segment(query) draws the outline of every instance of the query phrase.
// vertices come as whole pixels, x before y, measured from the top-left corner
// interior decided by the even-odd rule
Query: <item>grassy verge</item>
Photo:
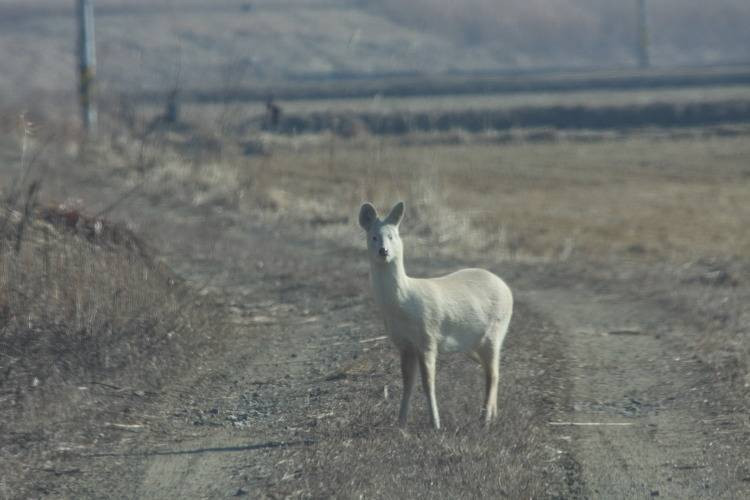
[[[142,242],[128,230],[101,220],[90,219],[74,210],[50,209],[24,214],[3,207],[0,217],[0,347],[0,469],[6,471],[2,486],[7,490],[34,495],[44,493],[25,489],[44,486],[44,463],[51,454],[71,448],[105,444],[122,438],[112,423],[131,424],[130,409],[155,396],[160,387],[181,370],[201,360],[212,348],[208,336],[218,331],[220,309],[211,306],[191,288],[150,257]],[[28,482],[30,475],[42,475]]]

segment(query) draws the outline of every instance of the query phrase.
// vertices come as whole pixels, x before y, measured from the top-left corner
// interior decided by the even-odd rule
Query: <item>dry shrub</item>
[[[16,415],[10,421],[15,429],[32,428],[47,415],[58,412],[74,419],[81,408],[77,406],[79,386],[97,383],[151,390],[159,387],[165,376],[184,366],[205,347],[205,333],[217,329],[217,313],[199,304],[194,291],[164,267],[151,259],[140,241],[126,229],[73,212],[47,209],[25,221],[19,213],[4,209],[0,219],[0,226],[5,228],[0,241],[0,371],[0,392],[12,395],[3,410]],[[27,227],[21,235],[17,229],[24,221]]]

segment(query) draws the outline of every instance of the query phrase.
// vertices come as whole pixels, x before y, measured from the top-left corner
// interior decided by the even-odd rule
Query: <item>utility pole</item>
[[[96,103],[94,99],[94,88],[96,68],[96,60],[94,30],[94,19],[93,0],[77,0],[78,36],[79,87],[82,118],[84,128],[88,134],[95,135],[97,126],[97,114]]]
[[[650,42],[647,19],[646,0],[637,0],[638,20],[638,48],[637,46],[638,63],[640,68],[647,68],[650,66],[649,47]]]

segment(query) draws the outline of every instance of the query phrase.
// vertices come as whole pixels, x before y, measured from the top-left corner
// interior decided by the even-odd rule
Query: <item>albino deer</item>
[[[436,430],[441,427],[435,394],[436,357],[438,352],[464,352],[482,364],[487,379],[483,415],[487,426],[496,415],[500,351],[512,315],[513,299],[509,287],[495,275],[483,269],[465,269],[439,278],[417,279],[406,276],[403,260],[403,247],[398,228],[404,213],[404,202],[398,202],[387,217],[381,220],[372,204],[366,203],[360,209],[359,222],[367,235],[372,284],[375,298],[383,316],[387,332],[400,352],[403,383],[403,391],[398,424],[403,427],[406,423],[418,362],[424,390],[428,399],[432,424]]]

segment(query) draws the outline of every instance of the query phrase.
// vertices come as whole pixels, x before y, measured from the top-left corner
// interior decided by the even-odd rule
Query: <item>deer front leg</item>
[[[412,350],[407,348],[401,350],[401,366],[403,386],[401,405],[399,415],[399,427],[405,427],[410,404],[410,400],[416,378],[417,360],[416,353]]]
[[[435,392],[436,358],[438,353],[434,348],[419,354],[419,359],[421,375],[424,390],[428,400],[432,424],[435,429],[440,429],[440,422]]]

